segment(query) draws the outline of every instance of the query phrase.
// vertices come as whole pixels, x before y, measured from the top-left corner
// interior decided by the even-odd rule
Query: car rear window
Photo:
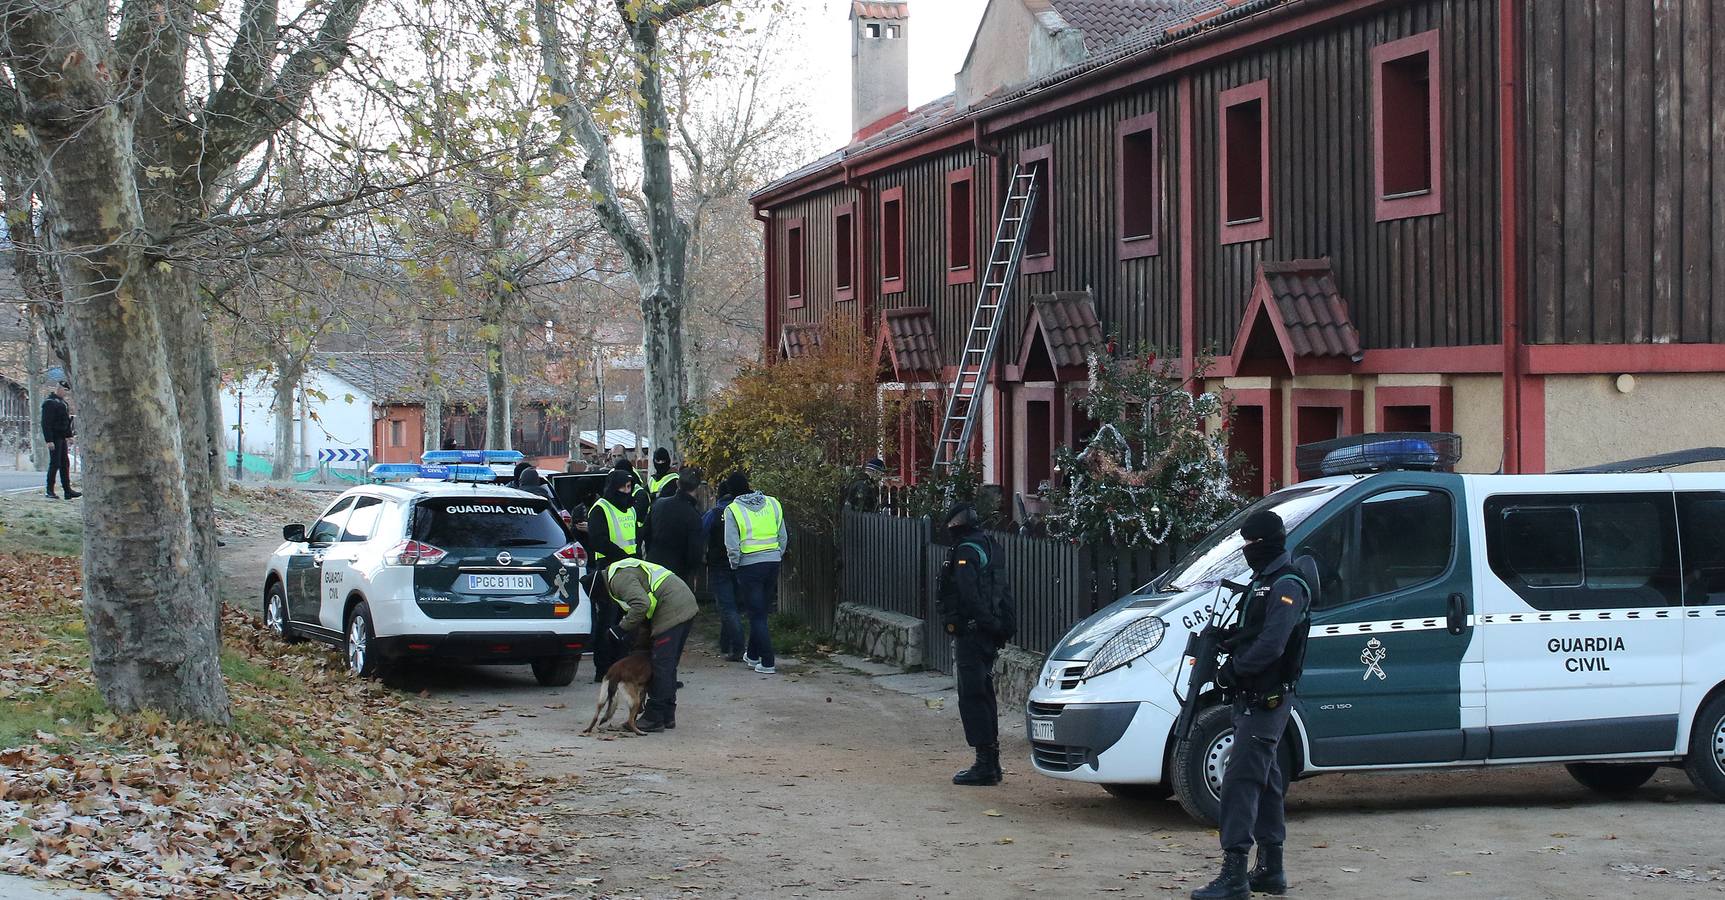
[[[414,539],[442,548],[511,547],[562,546],[568,541],[561,524],[546,502],[532,499],[472,497],[422,501],[416,506],[412,531]]]

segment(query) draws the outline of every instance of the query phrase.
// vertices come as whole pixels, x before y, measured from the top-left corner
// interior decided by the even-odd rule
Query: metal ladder
[[[934,469],[948,471],[966,456],[982,406],[977,402],[992,366],[1002,321],[1010,304],[1036,202],[1038,162],[1015,165],[983,277],[980,292],[941,423],[934,455]]]

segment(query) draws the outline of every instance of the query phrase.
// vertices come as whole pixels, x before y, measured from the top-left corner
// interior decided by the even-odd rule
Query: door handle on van
[[[1449,633],[1453,635],[1461,635],[1465,630],[1468,616],[1467,599],[1462,593],[1452,593],[1448,599],[1448,608],[1447,625]]]

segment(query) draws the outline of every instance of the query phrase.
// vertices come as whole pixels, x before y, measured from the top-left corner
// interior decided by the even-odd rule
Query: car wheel
[[[1169,765],[1173,795],[1193,819],[1210,826],[1218,825],[1220,817],[1220,792],[1234,742],[1234,733],[1230,704],[1220,704],[1201,710],[1195,718],[1188,738],[1177,743]],[[1291,726],[1277,746],[1278,765],[1286,779],[1295,775],[1292,741],[1294,732]]]
[[[1580,784],[1600,794],[1616,796],[1626,795],[1638,789],[1654,776],[1660,766],[1649,764],[1570,763],[1565,766],[1570,775]]]
[[[531,665],[535,677],[540,685],[548,687],[566,687],[574,682],[578,668],[579,656],[557,657],[534,660]]]
[[[1694,785],[1704,794],[1714,800],[1725,802],[1725,694],[1720,694],[1705,705],[1693,724],[1689,750],[1685,762],[1685,769]]]
[[[1120,799],[1133,802],[1155,802],[1167,800],[1173,793],[1173,786],[1165,781],[1161,783],[1103,784],[1103,789],[1109,794]]]
[[[346,632],[345,652],[350,673],[362,678],[370,678],[379,674],[381,668],[373,645],[374,633],[368,604],[361,602],[349,614]]]
[[[264,622],[267,629],[278,638],[289,643],[297,643],[304,640],[292,627],[284,589],[280,581],[273,581],[266,591],[264,607]]]

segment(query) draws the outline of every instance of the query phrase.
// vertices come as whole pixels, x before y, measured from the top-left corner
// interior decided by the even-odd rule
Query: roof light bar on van
[[[420,461],[425,464],[442,465],[465,464],[485,465],[494,464],[513,464],[524,460],[525,456],[521,451],[511,450],[438,450],[424,452]]]
[[[1394,432],[1359,435],[1302,445],[1296,449],[1296,466],[1303,478],[1403,470],[1451,472],[1461,457],[1462,445],[1460,435],[1445,433]]]
[[[490,467],[483,465],[433,465],[406,463],[380,463],[372,466],[368,471],[369,477],[375,482],[383,482],[417,480],[492,483],[497,475]]]

